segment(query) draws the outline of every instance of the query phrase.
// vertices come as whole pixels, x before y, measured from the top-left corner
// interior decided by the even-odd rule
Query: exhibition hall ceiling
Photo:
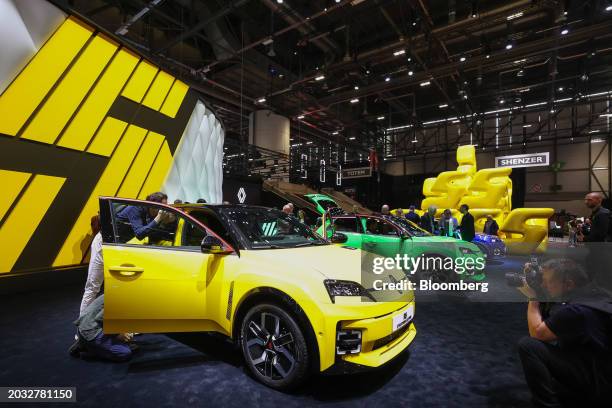
[[[457,144],[441,147],[426,143],[431,128],[448,118],[449,133],[466,137],[489,133],[494,132],[495,124],[491,122],[483,130],[481,113],[513,108],[516,113],[539,111],[547,114],[560,99],[568,106],[588,103],[584,96],[612,90],[609,38],[612,32],[612,6],[606,1],[528,0],[505,1],[341,0],[235,0],[229,1],[53,0],[57,4],[93,22],[176,73],[207,95],[212,107],[226,125],[229,149],[246,141],[249,113],[262,107],[291,118],[293,147],[299,150],[309,141],[313,147],[344,146],[348,149],[348,159],[355,159],[372,147],[382,150],[386,133],[409,128],[406,137],[392,138],[391,143],[407,142],[408,148],[389,157],[396,158],[443,149],[451,153]],[[587,108],[578,112],[585,124],[589,121]],[[565,111],[558,118],[571,121]],[[502,110],[503,118],[513,116]]]

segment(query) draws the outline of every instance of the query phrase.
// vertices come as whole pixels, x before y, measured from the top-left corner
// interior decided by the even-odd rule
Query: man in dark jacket
[[[118,211],[117,218],[119,233],[122,240],[126,242],[135,237],[138,241],[149,237],[149,243],[165,240],[172,240],[173,236],[170,230],[176,220],[172,214],[164,210],[160,210],[156,207],[144,205],[129,205]],[[164,193],[156,192],[147,196],[146,200],[151,202],[167,204],[167,197]]]
[[[499,227],[497,223],[493,218],[490,214],[486,216],[486,221],[483,230],[484,233],[490,235],[497,235],[499,228]]]
[[[463,203],[460,207],[460,211],[463,215],[459,229],[460,229],[462,239],[466,241],[470,242],[474,239],[475,235],[474,218],[469,212],[469,206]]]
[[[590,278],[600,286],[608,290],[612,290],[612,274],[609,269],[612,264],[612,255],[604,242],[612,240],[609,233],[610,223],[610,211],[602,206],[603,195],[598,192],[591,192],[585,196],[585,204],[592,212],[590,217],[591,225],[589,235],[579,235],[578,240],[588,243],[589,255],[586,262],[587,272]]]
[[[408,213],[405,216],[406,219],[418,225],[421,217],[415,212],[415,207],[414,205],[410,205]]]
[[[583,241],[586,242],[604,242],[610,240],[609,234],[610,212],[609,210],[601,206],[603,198],[602,194],[598,192],[593,192],[585,195],[585,204],[592,212],[590,217],[591,221],[591,226],[589,234],[584,236]]]
[[[527,383],[532,393],[534,405],[538,407],[584,406],[593,407],[609,407],[612,396],[612,326],[610,318],[612,304],[609,294],[587,284],[588,278],[584,270],[573,261],[568,259],[550,259],[541,266],[542,287],[546,300],[554,300],[542,308],[534,290],[526,285],[518,289],[529,298],[527,314],[529,337],[525,337],[519,341],[519,353]]]
[[[427,211],[427,213],[422,216],[420,220],[420,226],[425,230],[433,234],[437,234],[436,227],[435,219],[436,207],[430,206]]]

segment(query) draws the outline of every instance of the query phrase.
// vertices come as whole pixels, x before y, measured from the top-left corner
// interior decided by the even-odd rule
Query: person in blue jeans
[[[129,360],[132,356],[132,350],[129,343],[132,339],[132,335],[128,333],[118,334],[104,334],[103,329],[104,303],[104,294],[94,300],[74,323],[76,325],[79,339],[70,347],[70,354],[74,356],[81,356],[82,353],[89,356],[117,362],[121,362]]]

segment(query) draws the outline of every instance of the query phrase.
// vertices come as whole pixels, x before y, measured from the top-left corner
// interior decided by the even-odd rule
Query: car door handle
[[[109,267],[109,271],[117,273],[123,276],[133,276],[144,272],[144,268],[136,267],[135,265],[129,264],[123,264],[119,266],[113,266]]]

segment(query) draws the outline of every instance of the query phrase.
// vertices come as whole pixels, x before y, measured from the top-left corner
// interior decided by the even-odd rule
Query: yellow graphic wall
[[[91,237],[90,218],[98,212],[98,197],[104,195],[139,198],[160,189],[172,162],[172,157],[197,100],[197,95],[184,83],[76,19],[71,17],[66,19],[0,96],[0,183],[3,187],[0,202],[0,274],[77,265],[85,261]]]

